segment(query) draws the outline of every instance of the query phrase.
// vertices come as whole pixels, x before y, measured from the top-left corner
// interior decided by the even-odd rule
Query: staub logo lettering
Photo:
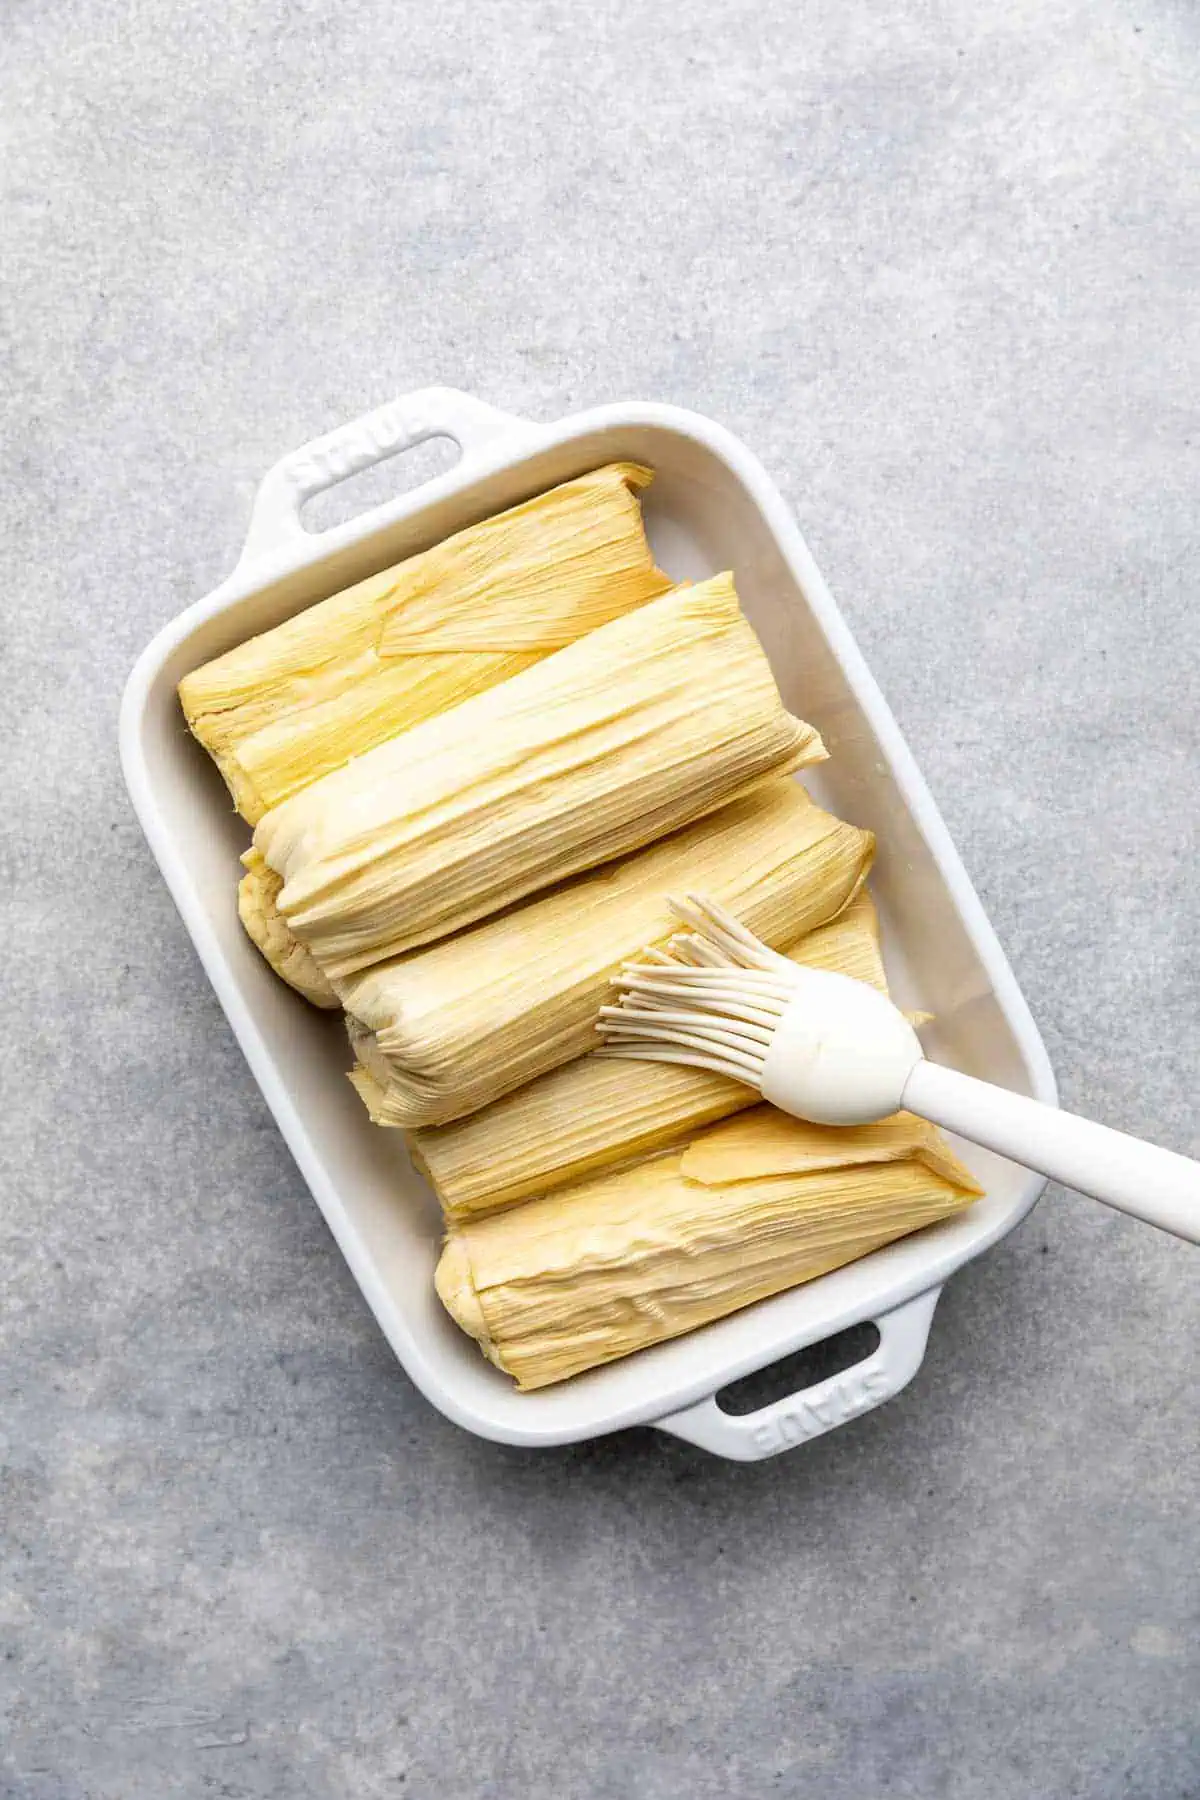
[[[754,1441],[763,1454],[769,1454],[815,1437],[876,1405],[888,1395],[889,1378],[884,1370],[858,1376],[851,1374],[813,1390],[803,1401],[791,1404],[755,1428]]]
[[[421,414],[395,401],[363,419],[342,429],[295,460],[288,469],[289,478],[301,499],[370,466],[384,456],[408,447],[430,434],[430,428]]]

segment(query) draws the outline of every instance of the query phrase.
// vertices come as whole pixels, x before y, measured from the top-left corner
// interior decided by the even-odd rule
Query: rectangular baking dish
[[[697,1332],[542,1392],[519,1395],[442,1313],[431,1280],[440,1239],[438,1206],[408,1162],[399,1134],[372,1127],[343,1074],[350,1060],[341,1020],[311,1009],[274,977],[242,932],[235,907],[238,859],[249,838],[214,769],[186,730],[174,688],[195,666],[308,605],[483,517],[610,460],[636,459],[657,471],[644,508],[657,559],[679,579],[733,568],[746,611],[770,658],[787,706],[819,727],[832,756],[809,784],[820,801],[879,837],[874,883],[889,970],[899,1002],[934,1011],[929,1053],[964,1070],[1053,1104],[1056,1090],[1045,1051],[1014,978],[905,743],[779,494],[755,459],[728,431],[698,415],[658,404],[613,404],[545,425],[510,416],[456,390],[432,388],[404,397],[282,459],[261,483],[242,556],[229,579],[162,629],[140,657],[126,685],[120,720],[121,759],[133,805],[206,970],[291,1151],[401,1365],[430,1401],[458,1424],[487,1438],[531,1447],[566,1443],[648,1423],[738,1461],[762,1458],[819,1435],[894,1395],[918,1371],[938,1295],[947,1277],[1015,1227],[1037,1200],[1042,1179],[975,1148],[962,1151],[988,1192],[968,1213]],[[434,437],[452,437],[462,454],[451,472],[318,536],[301,525],[303,502],[349,475]],[[878,1347],[852,1369],[746,1416],[724,1412],[714,1396],[731,1382],[793,1351],[863,1321],[877,1325]]]

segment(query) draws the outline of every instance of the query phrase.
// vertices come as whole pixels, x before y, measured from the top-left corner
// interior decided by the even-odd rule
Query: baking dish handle
[[[290,545],[310,541],[311,535],[301,523],[300,510],[308,499],[343,480],[431,438],[443,436],[454,439],[466,459],[500,439],[523,438],[537,429],[531,421],[506,413],[466,393],[446,387],[427,387],[396,399],[285,456],[269,470],[258,489],[240,565],[247,565]],[[378,507],[357,515],[356,528],[382,509]]]
[[[657,1427],[713,1453],[739,1462],[764,1459],[811,1440],[868,1411],[900,1391],[916,1375],[924,1356],[931,1322],[941,1289],[936,1287],[904,1303],[874,1321],[881,1340],[871,1355],[848,1370],[748,1415],[733,1415],[721,1409],[714,1394],[683,1410],[654,1421]]]

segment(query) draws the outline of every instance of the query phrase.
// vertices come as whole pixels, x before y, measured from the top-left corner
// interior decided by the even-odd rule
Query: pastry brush
[[[764,946],[739,920],[709,899],[693,895],[670,906],[688,929],[625,968],[615,982],[621,999],[601,1008],[602,1055],[689,1065],[742,1081],[784,1112],[820,1125],[859,1125],[905,1110],[1189,1242],[1200,1243],[1200,1163],[928,1060],[911,1024],[885,995],[852,977],[798,965]]]

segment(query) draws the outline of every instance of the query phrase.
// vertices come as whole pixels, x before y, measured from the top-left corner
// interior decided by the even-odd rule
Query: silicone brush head
[[[686,901],[671,900],[671,908],[688,928],[642,961],[626,965],[614,982],[621,999],[602,1008],[598,1028],[606,1043],[601,1055],[680,1063],[739,1080],[785,1111],[817,1123],[862,1124],[899,1110],[905,1086],[923,1052],[910,1024],[888,998],[866,984],[828,971],[802,968],[767,948],[728,911],[701,895],[690,895]]]

